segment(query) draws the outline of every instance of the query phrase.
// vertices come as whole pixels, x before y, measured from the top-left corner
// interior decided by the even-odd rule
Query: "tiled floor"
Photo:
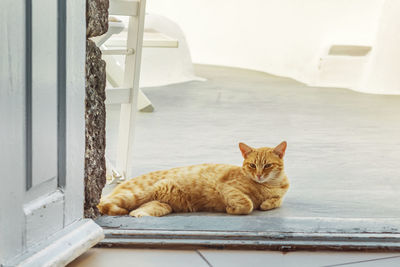
[[[203,267],[211,266],[216,267],[242,267],[275,266],[280,267],[293,266],[297,267],[308,266],[343,266],[368,267],[372,266],[383,267],[400,266],[400,253],[374,253],[344,252],[340,253],[334,252],[296,252],[284,253],[269,251],[246,251],[224,250],[190,250],[186,251],[178,250],[151,250],[129,249],[99,248],[93,248],[70,264],[69,267],[136,267],[134,266],[143,267]]]

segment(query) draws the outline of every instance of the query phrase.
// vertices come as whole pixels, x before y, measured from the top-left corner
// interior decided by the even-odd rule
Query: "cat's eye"
[[[248,165],[251,167],[249,168],[255,169],[256,167],[256,165],[252,163]]]
[[[271,167],[273,165],[271,164],[265,164],[264,167],[264,169],[267,169]]]

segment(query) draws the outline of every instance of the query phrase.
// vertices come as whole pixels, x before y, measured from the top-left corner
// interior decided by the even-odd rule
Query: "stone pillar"
[[[105,184],[106,180],[105,147],[106,146],[105,133],[106,113],[105,108],[106,64],[101,58],[101,52],[94,42],[87,38],[103,35],[108,29],[108,10],[109,4],[108,0],[86,0],[86,23],[87,27],[86,56],[86,86],[85,113],[86,135],[85,160],[85,175],[84,179],[85,187],[84,217],[89,218],[95,218],[100,215],[96,206],[99,202],[102,190]]]

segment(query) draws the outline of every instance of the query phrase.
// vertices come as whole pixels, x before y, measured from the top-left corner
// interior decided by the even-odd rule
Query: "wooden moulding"
[[[87,219],[82,219],[71,224],[58,232],[49,238],[34,246],[31,246],[25,253],[0,266],[64,266],[86,251],[102,239],[104,236],[102,229],[91,220]]]
[[[333,234],[329,233],[321,234],[296,233],[246,232],[222,232],[200,231],[165,231],[143,230],[127,230],[105,229],[105,239],[98,244],[99,247],[122,247],[145,248],[192,249],[208,248],[221,249],[247,249],[288,251],[303,250],[367,251],[400,251],[400,235],[380,234]]]

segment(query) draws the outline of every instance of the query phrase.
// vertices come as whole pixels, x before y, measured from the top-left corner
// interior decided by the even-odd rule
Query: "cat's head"
[[[272,183],[277,182],[281,179],[284,166],[283,159],[287,145],[286,141],[283,141],[277,146],[273,148],[266,147],[258,148],[253,148],[243,143],[239,143],[239,147],[244,158],[243,165],[243,171],[253,180],[258,183]]]

